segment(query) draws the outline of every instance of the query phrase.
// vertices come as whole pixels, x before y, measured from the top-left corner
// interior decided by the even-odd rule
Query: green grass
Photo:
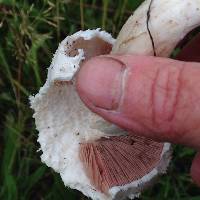
[[[0,199],[5,200],[27,200],[31,199],[58,200],[64,199],[69,200],[87,199],[78,192],[64,187],[59,175],[40,162],[40,153],[36,151],[39,147],[37,140],[37,133],[32,116],[32,111],[29,107],[28,96],[37,92],[39,88],[44,83],[47,71],[46,69],[50,64],[52,56],[61,40],[67,35],[78,31],[76,30],[101,27],[116,36],[121,27],[127,18],[132,12],[143,0],[72,0],[28,0],[0,0],[0,112]],[[194,151],[190,149],[176,146],[173,161],[169,168],[168,176],[163,176],[157,184],[142,195],[140,199],[147,200],[200,200],[200,190],[192,183],[188,174]]]

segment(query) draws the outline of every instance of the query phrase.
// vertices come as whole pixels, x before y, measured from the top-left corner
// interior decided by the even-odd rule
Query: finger
[[[177,56],[176,59],[178,60],[187,61],[191,61],[200,62],[200,33],[192,39],[181,51]]]
[[[200,186],[200,153],[198,153],[194,159],[192,164],[191,171],[191,175],[195,183],[199,186]]]
[[[128,55],[123,56],[118,56],[96,57],[86,62],[79,72],[77,79],[77,89],[81,98],[89,108],[111,122],[123,128],[138,134],[158,140],[184,144],[198,148],[200,143],[200,84],[200,64],[196,63],[186,63],[169,59]]]

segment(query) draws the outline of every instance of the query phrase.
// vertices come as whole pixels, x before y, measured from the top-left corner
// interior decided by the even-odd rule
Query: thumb
[[[77,89],[81,98],[90,109],[100,115],[107,120],[129,131],[157,140],[183,144],[200,149],[200,64],[196,63],[189,63],[162,58],[127,55],[113,55],[111,56],[97,57],[85,62],[78,75],[77,80]]]

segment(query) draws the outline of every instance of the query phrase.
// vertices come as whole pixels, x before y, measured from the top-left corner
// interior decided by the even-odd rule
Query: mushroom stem
[[[168,57],[171,53],[180,40],[181,40],[192,30],[200,25],[200,0],[175,0],[171,1],[165,0],[146,0],[134,13],[127,21],[123,27],[119,34],[116,42],[113,47],[112,53],[122,54],[127,53],[132,53],[138,55],[155,55],[163,57]]]

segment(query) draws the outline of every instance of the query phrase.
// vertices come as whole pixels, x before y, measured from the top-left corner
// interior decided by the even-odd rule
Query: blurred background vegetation
[[[43,84],[45,80],[47,69],[51,61],[53,54],[57,48],[59,42],[64,39],[66,35],[71,34],[81,29],[92,29],[100,27],[116,36],[124,22],[132,12],[141,4],[142,0],[56,0],[0,0],[0,200],[27,200],[32,199],[37,200],[41,199],[50,200],[80,200],[88,199],[78,192],[64,187],[59,175],[52,170],[40,162],[40,154],[38,151],[37,134],[29,105],[28,98],[30,94],[35,94]],[[152,188],[147,191],[141,196],[140,200],[200,200],[200,190],[193,184],[188,174],[192,158],[195,152],[190,149],[178,146],[175,146],[175,150],[173,160],[169,168],[168,175],[161,178],[159,182]]]

